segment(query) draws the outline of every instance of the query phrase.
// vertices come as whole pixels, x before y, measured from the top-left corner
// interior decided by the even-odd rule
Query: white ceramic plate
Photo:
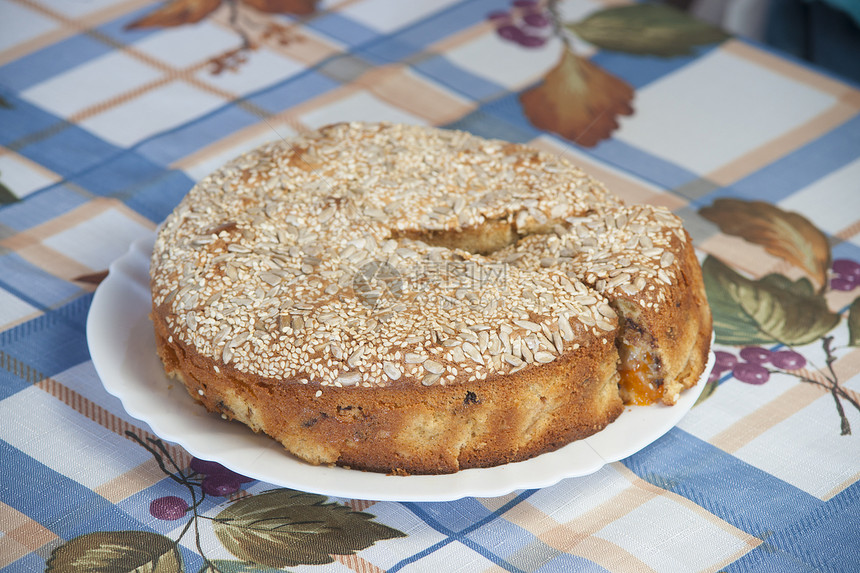
[[[555,451],[524,461],[491,468],[469,469],[453,474],[433,476],[396,476],[308,464],[285,452],[280,444],[235,422],[226,422],[217,415],[208,413],[188,395],[183,386],[168,379],[156,354],[154,336],[148,316],[151,306],[148,270],[153,241],[151,237],[135,242],[127,253],[111,264],[109,274],[96,291],[87,322],[88,343],[95,367],[107,391],[120,398],[128,414],[148,423],[154,433],[166,440],[179,444],[195,457],[216,461],[244,475],[277,485],[336,497],[375,500],[416,501],[444,501],[470,496],[500,496],[519,489],[547,487],[565,478],[592,474],[608,463],[626,458],[652,443],[676,425],[693,405],[704,387],[704,381],[713,364],[713,352],[699,385],[683,393],[676,406],[628,407],[618,420],[599,433]]]

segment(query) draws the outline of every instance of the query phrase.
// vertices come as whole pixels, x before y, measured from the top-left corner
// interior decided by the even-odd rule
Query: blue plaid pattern
[[[618,180],[617,194],[675,206],[702,252],[732,260],[736,246],[696,212],[721,197],[764,201],[807,214],[828,237],[835,258],[860,260],[860,189],[846,192],[844,182],[860,172],[860,89],[740,38],[695,49],[689,55],[665,58],[583,48],[594,63],[636,89],[635,111],[610,138],[589,149],[534,127],[519,101],[520,94],[540,83],[550,65],[498,67],[494,50],[505,46],[487,21],[487,13],[511,7],[502,0],[420,1],[408,8],[391,1],[324,2],[309,16],[255,15],[255,22],[274,23],[302,37],[280,44],[262,41],[236,72],[213,73],[210,59],[239,42],[223,6],[199,23],[171,28],[126,29],[162,4],[109,0],[78,4],[41,0],[0,0],[0,133],[0,180],[12,195],[0,208],[0,570],[43,570],[55,549],[80,536],[99,531],[147,531],[178,539],[181,525],[152,516],[151,500],[185,493],[125,431],[152,436],[146,424],[129,417],[98,381],[86,344],[86,319],[99,273],[143,231],[155,229],[206,169],[264,139],[311,128],[312,121],[414,117],[421,122],[543,147]],[[800,383],[785,378],[755,390],[725,374],[714,396],[692,410],[681,424],[651,446],[588,477],[569,479],[545,489],[517,491],[503,497],[428,503],[336,499],[405,534],[312,569],[322,571],[719,571],[854,571],[860,561],[860,438],[810,421],[817,403],[832,405],[831,397],[803,394]],[[199,547],[185,538],[177,545],[186,571],[200,571],[223,547],[207,532]],[[837,363],[843,385],[855,400],[860,394],[860,351],[852,348]],[[173,48],[198,36],[224,42],[196,59]],[[601,3],[571,0],[561,5],[572,14],[601,9]],[[778,429],[793,436],[799,427],[808,432],[806,444],[780,442]],[[209,497],[197,510],[211,517],[228,502]],[[556,61],[553,43],[532,52],[536,62]],[[852,298],[834,292],[831,303],[845,315]],[[244,494],[256,494],[273,486],[257,482],[244,485]],[[661,140],[661,124],[687,146]],[[834,335],[842,346],[850,333],[844,321]],[[845,412],[853,428],[860,428],[860,411]],[[179,447],[169,446],[181,465],[190,459]],[[763,253],[751,253],[750,260],[772,265]],[[98,89],[87,89],[80,78],[94,78]],[[832,470],[815,483],[819,464]],[[834,457],[821,454],[833,448],[850,453]],[[705,69],[714,81],[700,84]],[[239,94],[242,84],[259,86]]]

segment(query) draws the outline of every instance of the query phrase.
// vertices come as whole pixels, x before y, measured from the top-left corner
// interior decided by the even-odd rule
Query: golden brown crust
[[[525,147],[442,130],[382,124],[339,124],[285,143],[265,146],[234,161],[196,185],[165,223],[157,239],[151,266],[154,322],[159,355],[166,366],[206,408],[272,436],[294,454],[310,462],[396,473],[443,473],[525,459],[600,431],[621,413],[623,392],[619,393],[619,348],[625,359],[645,342],[654,352],[662,399],[668,404],[699,377],[708,348],[710,321],[694,250],[677,217],[662,208],[627,207],[570,163]]]
[[[624,408],[617,391],[616,348],[597,342],[548,365],[529,367],[512,376],[485,379],[468,384],[415,388],[329,388],[261,379],[215,360],[219,373],[214,373],[211,361],[183,344],[173,341],[157,309],[153,314],[158,352],[168,373],[183,381],[191,396],[211,411],[241,422],[280,441],[290,452],[314,464],[334,464],[373,471],[406,474],[448,473],[472,467],[487,467],[523,460],[553,450],[601,430],[618,417]]]

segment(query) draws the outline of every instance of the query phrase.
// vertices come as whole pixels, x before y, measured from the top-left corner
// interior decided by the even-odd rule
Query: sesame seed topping
[[[344,123],[253,150],[198,183],[163,224],[152,257],[153,301],[165,311],[171,336],[237,370],[279,380],[344,387],[415,383],[432,385],[513,373],[533,362],[546,363],[578,350],[591,331],[612,332],[618,327],[612,300],[624,296],[654,306],[665,300],[664,290],[677,281],[677,244],[687,240],[678,218],[659,207],[627,207],[577,168],[557,157],[519,145],[482,139],[463,132],[385,124]],[[437,239],[481,228],[488,224],[506,225],[519,240],[494,252],[471,252]]]

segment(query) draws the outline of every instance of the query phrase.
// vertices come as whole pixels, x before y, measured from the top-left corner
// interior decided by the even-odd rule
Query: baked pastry
[[[701,375],[710,340],[710,317],[692,244],[677,218],[663,208],[627,207],[598,183],[562,159],[521,145],[479,138],[463,132],[389,124],[336,124],[288,141],[270,143],[236,159],[197,184],[160,228],[151,260],[152,313],[158,351],[168,374],[182,380],[191,395],[208,409],[269,435],[307,462],[402,474],[446,473],[526,459],[596,433],[618,417],[626,402],[661,400],[669,404]]]
[[[616,343],[619,353],[620,394],[626,404],[645,405],[660,401],[668,405],[676,404],[681,391],[696,384],[706,364],[712,325],[710,311],[705,297],[700,267],[690,240],[677,217],[665,209],[651,206],[606,207],[600,216],[568,217],[566,232],[549,235],[530,235],[510,246],[493,254],[492,258],[520,267],[558,269],[581,280],[592,290],[606,299],[608,304],[600,307],[606,317],[618,317],[619,321]]]

